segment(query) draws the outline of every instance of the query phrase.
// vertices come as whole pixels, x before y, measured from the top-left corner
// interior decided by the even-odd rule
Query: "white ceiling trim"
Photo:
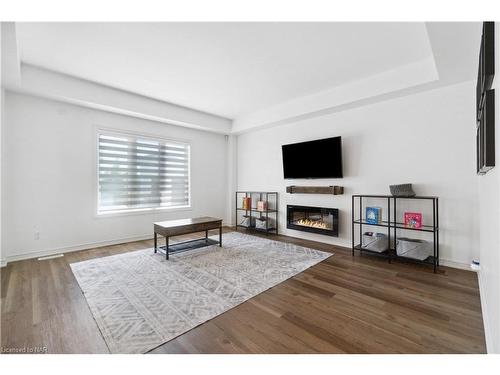
[[[232,132],[237,134],[270,125],[288,123],[287,119],[292,121],[299,116],[309,115],[353,103],[373,97],[436,81],[439,77],[433,57],[430,57],[421,61],[410,64],[344,85],[338,86],[328,90],[299,98],[259,111],[234,119]]]
[[[18,43],[16,32],[16,27],[14,22],[1,22],[1,64],[2,86],[18,86],[21,80],[20,61]]]
[[[5,85],[8,90],[50,99],[90,108],[153,121],[201,130],[223,134],[230,134],[232,126],[232,120],[203,112],[150,98],[81,79],[25,64],[21,64],[21,85]]]

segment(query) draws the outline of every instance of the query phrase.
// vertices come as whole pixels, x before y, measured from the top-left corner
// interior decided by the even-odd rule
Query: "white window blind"
[[[172,207],[185,207],[190,205],[189,166],[190,149],[188,144],[160,139],[116,133],[106,133],[99,133],[98,140],[98,213],[104,213],[145,209],[154,209]]]

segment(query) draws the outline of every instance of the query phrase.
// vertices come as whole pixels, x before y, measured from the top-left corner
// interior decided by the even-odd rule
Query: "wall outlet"
[[[39,240],[40,238],[40,233],[39,231],[35,231],[34,234],[34,238],[35,240]]]
[[[470,266],[473,271],[480,271],[480,262],[475,260],[472,261]]]

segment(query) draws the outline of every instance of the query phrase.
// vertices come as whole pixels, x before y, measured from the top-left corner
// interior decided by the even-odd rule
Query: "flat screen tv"
[[[282,146],[283,165],[284,175],[284,179],[310,179],[333,178],[343,178],[342,159],[342,149],[341,136],[304,142],[285,145]]]

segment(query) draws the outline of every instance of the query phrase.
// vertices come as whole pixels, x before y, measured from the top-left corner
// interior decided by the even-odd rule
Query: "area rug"
[[[234,232],[223,234],[223,248],[216,245],[172,255],[167,262],[164,256],[149,249],[100,258],[71,264],[72,270],[82,290],[94,317],[111,353],[144,353],[186,332],[333,255],[328,253],[292,244]]]

